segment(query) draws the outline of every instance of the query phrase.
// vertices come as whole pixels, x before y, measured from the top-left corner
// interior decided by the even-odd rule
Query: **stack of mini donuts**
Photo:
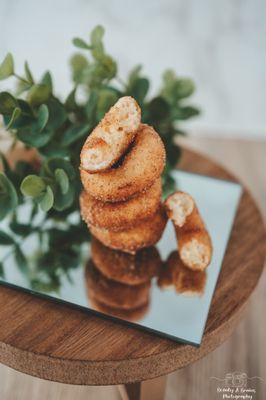
[[[81,178],[84,189],[80,197],[80,205],[82,218],[87,224],[93,236],[106,246],[129,253],[134,253],[143,248],[151,246],[159,240],[165,227],[167,220],[166,212],[161,204],[161,195],[162,191],[161,176],[165,163],[165,151],[163,143],[159,136],[152,127],[141,123],[141,111],[135,100],[131,97],[122,97],[107,113],[99,124],[87,138],[81,152],[81,164],[80,168]]]
[[[158,242],[164,230],[168,218],[173,222],[177,239],[179,256],[177,264],[183,263],[184,266],[194,271],[204,271],[211,262],[212,254],[212,243],[208,232],[194,200],[189,194],[179,191],[170,195],[162,206],[161,201],[162,188],[161,183],[161,176],[165,163],[165,150],[162,140],[152,127],[141,123],[141,111],[135,100],[131,97],[122,97],[117,102],[108,112],[88,137],[82,149],[80,171],[84,189],[80,197],[81,214],[94,237],[107,247],[125,252],[134,254],[141,249],[152,246]]]

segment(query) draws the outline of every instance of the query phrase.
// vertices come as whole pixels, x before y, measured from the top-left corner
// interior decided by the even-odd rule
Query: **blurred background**
[[[100,0],[47,0],[43,2],[31,0],[0,0],[0,59],[2,60],[8,51],[13,53],[18,71],[23,71],[24,60],[28,60],[31,68],[37,77],[48,68],[53,74],[57,92],[65,96],[70,90],[70,74],[67,62],[75,50],[70,40],[76,36],[87,39],[92,28],[99,23],[106,28],[105,41],[107,51],[119,61],[120,76],[125,77],[130,69],[138,63],[143,64],[144,71],[151,78],[154,92],[159,87],[161,74],[166,68],[172,68],[182,76],[192,76],[198,88],[193,101],[202,108],[202,116],[185,125],[191,132],[206,136],[227,136],[266,139],[266,91],[261,89],[266,86],[266,2],[262,0],[201,0],[148,0],[144,1]]]
[[[262,0],[162,0],[131,1],[125,0],[47,0],[43,2],[31,0],[0,0],[0,61],[9,51],[14,55],[17,72],[23,72],[24,61],[28,60],[34,75],[38,78],[47,68],[52,71],[57,94],[65,97],[71,88],[68,60],[75,50],[70,40],[76,36],[86,39],[94,25],[102,24],[106,30],[104,41],[108,52],[119,62],[119,75],[124,78],[134,65],[141,63],[144,71],[152,82],[152,94],[159,88],[162,71],[171,67],[181,76],[188,76],[194,79],[197,89],[192,102],[201,108],[203,115],[185,123],[185,130],[189,132],[189,137],[182,140],[185,145],[203,152],[228,168],[250,188],[262,211],[266,216],[266,110],[266,2]],[[266,290],[265,273],[252,299],[247,315],[227,342],[203,359],[181,371],[171,374],[168,382],[166,400],[182,399],[199,400],[199,392],[202,398],[216,398],[216,387],[210,382],[210,376],[224,377],[225,373],[235,371],[245,372],[250,376],[260,376],[264,381],[256,386],[258,400],[266,397],[266,371],[265,320],[260,316],[265,314]],[[42,381],[14,371],[4,366],[0,366],[0,398],[5,400],[44,399],[119,399],[116,388],[87,388]],[[12,80],[1,82],[1,90],[10,87]]]

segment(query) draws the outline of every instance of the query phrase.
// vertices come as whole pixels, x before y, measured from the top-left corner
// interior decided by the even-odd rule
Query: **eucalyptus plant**
[[[164,196],[175,188],[172,174],[180,155],[180,150],[176,143],[176,137],[185,133],[178,128],[178,123],[200,114],[198,108],[188,104],[187,100],[195,90],[194,84],[191,79],[179,77],[169,69],[163,74],[161,88],[156,96],[149,98],[150,81],[143,73],[140,65],[133,68],[124,82],[119,75],[117,63],[105,50],[103,42],[104,30],[102,26],[96,26],[91,33],[88,41],[80,38],[73,38],[73,45],[80,50],[72,56],[70,62],[73,84],[73,88],[65,99],[61,99],[55,95],[53,79],[50,71],[45,71],[41,79],[36,80],[27,62],[25,62],[23,75],[18,74],[14,62],[13,56],[9,53],[0,65],[0,80],[8,79],[12,77],[16,80],[16,89],[14,93],[4,91],[0,92],[0,113],[3,117],[4,127],[11,139],[13,148],[19,141],[27,148],[34,148],[38,155],[39,163],[18,161],[14,168],[10,168],[6,155],[0,154],[3,169],[0,173],[0,220],[8,219],[9,232],[0,231],[0,245],[11,246],[23,266],[22,260],[26,261],[16,237],[24,237],[39,230],[40,237],[45,233],[48,237],[48,246],[38,259],[39,267],[49,262],[62,267],[63,263],[56,251],[64,245],[73,266],[78,258],[78,250],[73,248],[71,241],[74,235],[67,235],[70,228],[76,232],[80,243],[87,239],[86,230],[79,219],[75,225],[68,222],[70,216],[79,209],[79,196],[81,189],[79,174],[79,157],[81,148],[87,136],[103,117],[106,112],[121,96],[130,95],[136,99],[142,110],[142,121],[153,126],[160,135],[166,147],[167,161],[163,177]],[[28,224],[18,222],[18,209],[25,203],[29,203],[32,210]],[[33,222],[39,206],[44,216],[44,225],[36,227]],[[63,222],[63,228],[44,228],[47,220]],[[55,236],[60,246],[54,249]]]

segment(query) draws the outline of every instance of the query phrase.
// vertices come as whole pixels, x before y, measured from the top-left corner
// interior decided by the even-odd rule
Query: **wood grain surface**
[[[183,345],[131,328],[74,310],[62,305],[56,305],[52,301],[42,300],[17,291],[1,287],[0,292],[0,361],[5,364],[23,372],[46,379],[75,384],[102,385],[124,383],[147,379],[167,373],[191,363],[212,351],[231,334],[243,311],[247,301],[258,281],[262,270],[265,253],[265,233],[261,217],[255,204],[249,193],[245,191],[241,201],[216,291],[212,303],[202,345],[199,349],[187,345]],[[181,166],[183,169],[226,179],[234,179],[229,173],[209,160],[185,150]]]

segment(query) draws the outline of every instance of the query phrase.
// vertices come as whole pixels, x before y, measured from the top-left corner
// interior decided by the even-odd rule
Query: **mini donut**
[[[152,246],[158,242],[161,237],[165,227],[167,220],[167,218],[162,206],[160,206],[157,212],[152,216],[148,219],[142,221],[136,226],[123,231],[113,231],[95,227],[93,225],[89,225],[89,228],[92,234],[102,243],[106,246],[114,249],[119,250],[130,253],[134,253],[142,248],[148,247]]]
[[[162,268],[158,280],[158,286],[164,289],[170,287],[174,287],[178,294],[182,294],[188,296],[192,296],[196,295],[200,296],[204,294],[205,284],[206,286],[207,276],[206,271],[193,271],[185,266],[181,260],[178,251],[175,251],[170,254],[165,264]]]
[[[210,236],[207,230],[193,198],[189,194],[178,191],[168,197],[165,202],[165,206],[168,216],[173,222],[175,229],[176,236],[178,244],[178,248],[181,259],[186,266],[194,270],[199,270],[201,271],[207,268],[211,261],[212,255],[212,244]]]
[[[93,297],[89,297],[91,308],[97,311],[114,317],[133,322],[136,322],[144,318],[144,317],[147,313],[149,308],[149,302],[137,308],[125,310],[126,309],[113,308],[103,304],[97,300]]]
[[[156,212],[160,204],[162,189],[161,180],[159,177],[145,193],[142,193],[138,196],[123,202],[118,202],[114,203],[101,201],[96,199],[84,191],[82,193],[80,197],[80,203],[81,215],[85,222],[100,228],[110,229],[114,231],[117,231],[130,228],[137,224],[141,220],[148,218]]]
[[[91,244],[91,255],[94,263],[97,268],[106,278],[129,285],[138,285],[150,281],[152,277],[158,275],[160,269],[161,263],[160,255],[158,251],[155,247],[151,247],[140,250],[134,255],[111,249],[105,246],[93,237]]]
[[[89,261],[86,267],[85,275],[86,277],[86,283],[88,291],[88,296],[91,297],[91,296],[103,304],[109,307],[123,309],[127,310],[128,309],[137,308],[142,306],[148,302],[149,298],[150,287],[150,283],[144,283],[140,285],[132,286],[127,285],[112,281],[104,277],[100,272],[95,266],[92,261]]]
[[[148,189],[161,174],[165,164],[165,149],[162,141],[160,137],[153,128],[147,125],[141,124],[134,141],[129,151],[119,164],[106,171],[94,173],[89,173],[81,167],[81,178],[85,191],[98,200],[114,202],[123,201],[135,196],[140,193]]]
[[[205,226],[194,200],[189,194],[181,191],[177,191],[167,197],[165,201],[165,205],[168,216],[173,222],[175,226],[185,231],[190,231],[201,230],[205,229]]]
[[[111,109],[106,113],[104,117],[88,137],[81,151],[81,168],[92,173],[105,170],[109,168],[117,162],[119,158],[123,155],[133,140],[141,121],[141,111],[136,101],[131,96],[126,96],[119,99]]]

